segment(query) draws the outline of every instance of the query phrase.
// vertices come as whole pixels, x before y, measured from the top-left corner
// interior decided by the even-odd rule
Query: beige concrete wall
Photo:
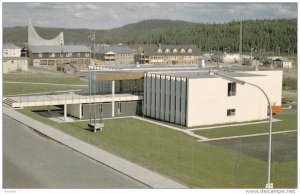
[[[8,60],[4,62],[3,63],[3,73],[6,73],[18,71],[18,70],[23,71],[28,71],[28,60],[24,59],[11,59],[13,60]]]
[[[236,85],[236,96],[227,96],[227,89],[229,81],[219,78],[209,78],[203,79],[189,79],[188,92],[188,101],[187,126],[189,127],[203,125],[208,125],[225,123],[240,122],[265,119],[269,116],[267,116],[268,107],[266,98],[260,90],[250,85]],[[239,79],[254,83],[262,87],[266,92],[274,104],[281,105],[281,95],[282,71],[262,71],[260,72],[250,72],[254,74],[267,75],[269,76],[241,77]],[[227,116],[227,109],[236,109],[236,113],[235,116]]]
[[[208,79],[189,79],[189,86],[188,101],[187,126],[189,127],[203,125],[208,125],[226,123],[239,122],[246,121],[263,119],[267,118],[267,102],[262,94],[254,88],[250,86],[237,85],[236,90],[236,96],[227,96],[227,85],[229,82],[223,79],[219,78],[210,78]],[[227,116],[227,109],[236,109],[236,116]]]
[[[68,104],[67,107],[67,114],[70,115],[71,115],[77,118],[81,119],[82,115],[82,108],[81,104]]]
[[[8,62],[3,62],[2,68],[3,74],[4,74],[9,72],[8,68],[9,70],[9,66]]]

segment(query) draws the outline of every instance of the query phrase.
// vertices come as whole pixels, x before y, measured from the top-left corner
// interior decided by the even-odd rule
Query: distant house
[[[278,66],[280,68],[286,69],[286,68],[290,69],[288,68],[293,68],[292,61],[285,57],[280,58],[282,59],[276,59],[272,61],[272,63],[274,66]]]
[[[221,62],[224,63],[236,63],[240,61],[241,59],[241,57],[239,53],[226,53],[226,52],[222,55],[221,56]]]
[[[70,64],[79,67],[84,67],[84,68],[89,66],[91,62],[91,51],[87,46],[81,45],[65,45],[61,46],[29,46],[29,53],[31,62],[33,66],[55,66],[65,64]]]
[[[3,57],[20,57],[21,55],[21,48],[13,44],[9,43],[7,44],[3,44]]]
[[[164,45],[158,44],[160,45],[145,45],[139,46],[136,50],[136,62],[138,62],[141,64],[146,64],[144,63],[153,64],[165,64],[169,65],[184,64],[197,64],[201,57],[201,52],[199,48],[195,45]]]
[[[211,57],[211,61],[216,62],[221,62],[222,54],[213,54]]]
[[[126,45],[121,44],[113,45],[106,45],[102,44],[95,47],[95,57],[93,57],[94,59],[103,61],[106,64],[133,64],[134,62],[134,55],[133,50]]]
[[[254,66],[259,66],[260,64],[259,60],[251,58],[242,58],[242,63],[243,65]]]
[[[3,44],[3,67],[2,69],[4,74],[5,73],[20,71],[27,71],[28,69],[28,58],[26,57],[21,57],[21,48],[13,44]]]

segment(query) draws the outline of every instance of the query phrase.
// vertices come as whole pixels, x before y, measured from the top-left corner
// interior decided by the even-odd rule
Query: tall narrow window
[[[227,116],[235,116],[236,112],[236,110],[234,109],[227,109]]]
[[[236,96],[236,83],[228,83],[228,96]]]
[[[117,107],[118,111],[118,114],[121,114],[122,113],[122,109],[121,102],[118,103],[118,109]]]
[[[103,104],[99,104],[99,112],[102,113],[103,113]]]

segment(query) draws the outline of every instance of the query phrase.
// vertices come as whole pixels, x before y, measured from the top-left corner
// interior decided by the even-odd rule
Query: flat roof
[[[224,70],[243,71],[256,71],[256,67],[252,66],[248,66],[237,64],[206,64],[204,68],[198,66],[198,64],[190,65],[168,65],[164,64],[160,65],[148,64],[142,64],[138,65],[134,64],[122,64],[120,65],[96,65],[92,67],[100,68],[98,69],[101,70],[109,70],[130,71],[142,71],[146,72],[153,71],[170,71],[175,70],[173,71],[180,70],[185,70],[204,69],[208,70],[207,69],[219,70],[226,69]],[[268,71],[273,70],[277,70],[275,69],[260,67],[259,67],[259,71],[263,71],[268,70]]]
[[[144,77],[144,73],[142,72],[127,72],[113,71],[109,71],[107,72],[101,72],[94,75],[94,79],[99,80],[105,80],[109,81],[116,80],[131,80],[142,79]]]
[[[65,45],[61,46],[29,46],[29,51],[30,49],[32,53],[57,53],[64,52],[62,53],[69,52],[86,52],[90,53],[91,51],[87,46],[83,45]]]
[[[95,70],[81,71],[80,75],[89,77],[90,75],[93,79],[102,80],[123,80],[142,79],[145,73],[172,76],[188,78],[192,79],[195,78],[212,78],[216,76],[208,74],[210,71],[221,72],[230,76],[235,77],[244,77],[263,76],[257,74],[247,73],[247,71],[258,71],[255,67],[250,66],[236,65],[206,65],[205,68],[199,67],[196,65],[147,65],[133,65],[105,65],[97,66],[97,69],[99,66],[99,70]],[[277,71],[276,69],[266,68],[259,68],[258,72],[259,71]]]
[[[209,71],[195,71],[193,72],[168,72],[154,73],[152,74],[159,75],[169,76],[178,77],[191,79],[208,78],[216,78],[216,76],[209,73]],[[250,77],[265,76],[263,75],[253,74],[236,72],[220,71],[216,71],[226,75],[227,75],[231,77]],[[153,73],[148,73],[151,74]]]

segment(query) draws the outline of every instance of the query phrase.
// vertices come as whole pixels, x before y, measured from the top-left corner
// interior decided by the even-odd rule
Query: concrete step
[[[12,107],[12,104],[16,102],[16,101],[9,98],[5,98],[3,101],[4,104],[9,106]]]

